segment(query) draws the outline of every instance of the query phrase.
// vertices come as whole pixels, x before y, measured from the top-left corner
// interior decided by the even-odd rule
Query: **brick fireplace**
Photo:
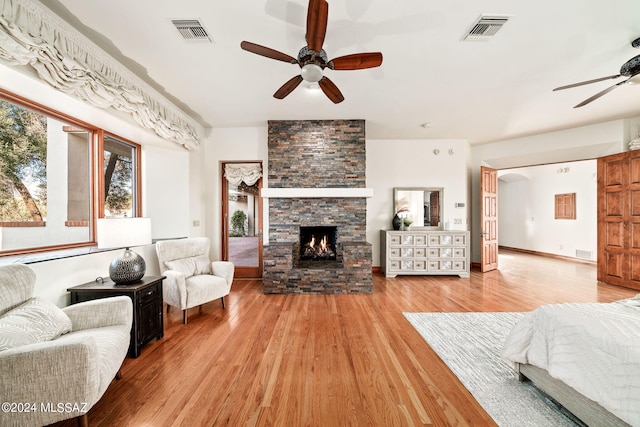
[[[372,293],[372,259],[371,246],[366,240],[366,199],[371,193],[365,187],[365,132],[363,120],[319,120],[315,121],[270,121],[268,132],[268,188],[263,189],[263,197],[268,200],[269,240],[263,249],[263,293],[314,294]],[[309,236],[305,237],[305,230],[310,232],[314,240],[314,246],[325,237],[335,256],[304,256],[306,247],[308,255],[323,253],[320,247],[308,252]]]

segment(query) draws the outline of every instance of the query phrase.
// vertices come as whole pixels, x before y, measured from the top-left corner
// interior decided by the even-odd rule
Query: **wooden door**
[[[481,166],[481,246],[481,271],[485,272],[498,269],[498,213],[497,209],[498,197],[497,170]]]
[[[608,283],[640,290],[640,152],[632,151],[599,158],[597,167],[598,181],[598,266],[597,271],[598,280]]]

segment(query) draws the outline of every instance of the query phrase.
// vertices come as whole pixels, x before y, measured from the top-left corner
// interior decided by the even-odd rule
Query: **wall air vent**
[[[465,36],[463,40],[468,41],[486,41],[491,39],[509,19],[509,16],[495,16],[482,15],[476,22]]]
[[[184,39],[189,40],[199,40],[212,42],[206,30],[198,19],[182,19],[180,20],[173,20],[171,21],[178,30]]]
[[[576,249],[576,257],[579,258],[588,260],[592,260],[592,252],[587,250],[582,250]]]

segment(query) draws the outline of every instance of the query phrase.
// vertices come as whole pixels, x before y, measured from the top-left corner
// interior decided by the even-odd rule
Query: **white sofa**
[[[234,275],[234,266],[232,262],[226,261],[211,261],[209,257],[210,249],[210,240],[205,237],[158,241],[155,246],[162,275],[166,276],[163,285],[163,299],[168,304],[167,311],[171,305],[183,311],[183,323],[187,324],[187,310],[219,298],[225,308],[224,297],[230,293]]]
[[[73,305],[60,309],[52,303],[32,296],[36,277],[32,269],[25,265],[0,266],[0,400],[3,405],[0,415],[0,426],[32,426],[45,425],[78,416],[79,425],[88,425],[87,411],[100,399],[114,378],[120,376],[120,368],[128,352],[132,319],[132,300],[126,296],[112,297]]]

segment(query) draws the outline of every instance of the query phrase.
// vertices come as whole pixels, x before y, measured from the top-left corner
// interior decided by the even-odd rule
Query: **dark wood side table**
[[[154,339],[160,339],[164,336],[163,315],[162,281],[167,277],[163,276],[146,276],[138,282],[127,285],[117,285],[109,279],[105,279],[103,283],[96,281],[89,282],[67,289],[71,294],[71,304],[108,297],[123,295],[129,296],[133,303],[133,320],[129,350],[129,356],[135,358],[139,356],[141,347]]]

